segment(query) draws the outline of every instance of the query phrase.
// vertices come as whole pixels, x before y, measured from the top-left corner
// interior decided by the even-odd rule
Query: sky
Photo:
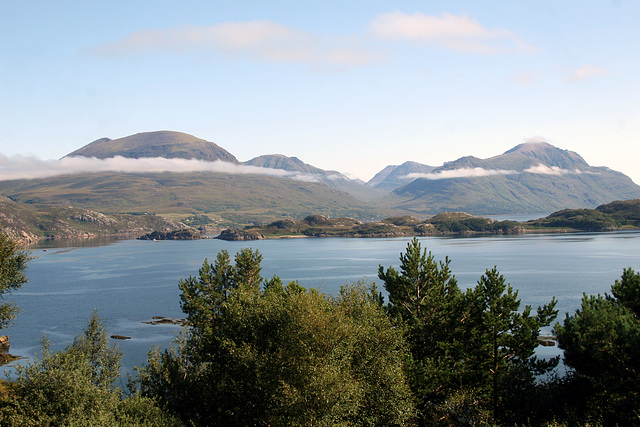
[[[0,0],[0,165],[53,164],[57,159],[101,137],[119,138],[141,132],[161,130],[181,131],[216,143],[243,161],[265,154],[293,155],[310,164],[367,181],[387,165],[413,161],[434,166],[469,155],[486,158],[498,155],[523,142],[541,140],[582,155],[589,164],[618,170],[640,184],[640,10],[640,2],[634,0],[518,1],[253,1],[129,0],[59,1]]]

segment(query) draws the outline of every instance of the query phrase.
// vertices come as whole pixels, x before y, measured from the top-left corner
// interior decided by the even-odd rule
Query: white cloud
[[[484,27],[476,20],[463,15],[455,15],[448,13],[443,13],[440,17],[424,14],[417,12],[411,15],[397,11],[379,15],[370,25],[371,31],[379,38],[389,40],[404,40],[431,44],[450,49],[475,53],[500,53],[518,51],[530,51],[534,49],[522,41],[511,31],[503,29],[488,29]]]
[[[569,82],[574,82],[586,79],[588,78],[604,76],[610,73],[604,68],[591,65],[585,65],[576,70],[575,72],[566,79]]]
[[[16,156],[9,158],[0,154],[0,180],[31,179],[90,172],[150,173],[157,172],[210,172],[230,174],[256,174],[287,178],[308,182],[317,182],[317,177],[310,175],[276,169],[239,165],[218,160],[214,162],[190,159],[143,158],[137,159],[125,158],[120,156],[104,159],[81,157],[66,157],[59,160],[42,160],[36,157]]]
[[[89,50],[90,54],[108,56],[158,52],[180,53],[196,51],[217,53],[232,57],[239,57],[256,61],[301,63],[317,65],[326,64],[345,66],[356,66],[369,64],[381,60],[382,56],[374,51],[365,49],[357,38],[323,38],[312,33],[295,29],[269,21],[251,21],[247,22],[230,22],[207,26],[185,26],[168,29],[160,29],[134,32],[122,39],[100,45]]]
[[[462,168],[449,170],[445,170],[431,173],[413,173],[406,175],[407,178],[412,179],[422,178],[432,180],[458,178],[477,177],[497,175],[505,175],[518,173],[515,171],[510,170],[488,169],[477,167],[475,168]]]
[[[474,168],[461,168],[449,170],[445,170],[429,173],[412,173],[404,176],[405,179],[412,179],[422,178],[430,180],[434,180],[458,178],[462,178],[479,177],[501,175],[511,175],[527,173],[546,175],[562,175],[573,174],[594,173],[589,171],[582,171],[578,169],[572,170],[563,169],[559,167],[555,166],[550,167],[542,164],[538,164],[522,171],[494,169],[486,169],[478,167]]]
[[[538,174],[551,175],[559,175],[576,174],[589,173],[589,172],[578,170],[580,169],[569,170],[565,169],[555,166],[550,167],[542,164],[539,164],[526,169],[523,172]]]
[[[384,61],[385,57],[381,48],[370,44],[380,40],[422,42],[460,51],[479,53],[495,53],[531,51],[531,47],[522,41],[511,31],[503,29],[487,29],[473,19],[463,15],[443,14],[439,17],[416,13],[412,15],[399,12],[378,15],[370,24],[370,31],[366,34],[355,34],[343,36],[318,34],[293,28],[270,21],[262,20],[239,22],[228,22],[205,26],[183,26],[164,29],[155,29],[133,32],[121,39],[107,42],[86,50],[89,55],[108,56],[135,55],[149,53],[170,53],[177,54],[193,52],[205,54],[219,54],[231,58],[240,58],[257,61],[310,64],[315,69],[331,72],[335,66],[344,67],[361,66]]]

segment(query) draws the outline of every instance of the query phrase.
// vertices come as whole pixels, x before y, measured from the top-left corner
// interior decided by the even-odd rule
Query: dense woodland
[[[233,256],[222,250],[213,262],[206,260],[196,275],[180,280],[181,305],[188,322],[170,350],[150,349],[147,363],[128,379],[120,377],[121,353],[111,343],[97,312],[70,346],[57,353],[50,352],[46,339],[37,358],[17,367],[17,373],[2,384],[0,424],[10,426],[102,425],[106,426],[327,425],[379,426],[392,425],[441,426],[478,425],[637,425],[640,418],[640,274],[626,268],[611,287],[611,295],[584,296],[581,307],[553,327],[569,373],[561,377],[555,373],[559,359],[543,360],[534,356],[541,329],[557,320],[556,299],[540,307],[522,306],[518,294],[495,267],[487,269],[473,289],[460,290],[447,260],[439,262],[414,238],[400,257],[399,268],[378,268],[389,301],[370,282],[345,285],[338,295],[327,295],[292,282],[285,284],[277,277],[262,278],[260,252],[245,248]],[[29,257],[0,232],[0,294],[7,293],[26,282],[24,273]],[[0,305],[0,325],[5,326],[16,314],[16,307]]]

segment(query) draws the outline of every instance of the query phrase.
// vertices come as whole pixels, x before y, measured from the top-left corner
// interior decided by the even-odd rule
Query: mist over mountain
[[[386,167],[365,184],[371,187],[390,191],[407,184],[416,178],[411,176],[414,174],[424,174],[429,173],[435,169],[435,167],[411,161],[407,161],[401,165],[391,165]]]

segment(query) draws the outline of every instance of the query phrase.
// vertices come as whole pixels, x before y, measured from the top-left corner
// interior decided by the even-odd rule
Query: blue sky
[[[185,132],[217,143],[243,161],[264,154],[295,155],[305,162],[366,180],[386,166],[410,160],[435,166],[468,155],[485,158],[497,155],[524,141],[544,139],[557,147],[579,152],[589,164],[619,170],[640,184],[640,29],[640,1],[534,1],[259,1],[16,1],[0,0],[0,153],[14,161],[21,155],[54,160],[100,137],[118,138],[140,132],[170,130]]]

